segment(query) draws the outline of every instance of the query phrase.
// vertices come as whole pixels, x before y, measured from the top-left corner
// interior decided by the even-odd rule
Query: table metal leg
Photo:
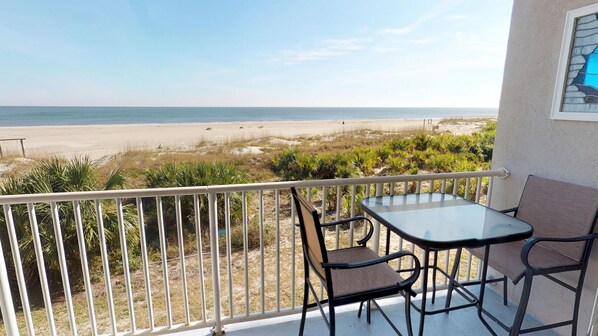
[[[484,260],[483,261],[482,276],[480,280],[480,292],[478,300],[478,314],[479,318],[491,334],[495,336],[497,335],[488,323],[483,316],[484,311],[483,310],[483,304],[485,291],[487,274],[488,268],[488,261],[490,250],[490,245],[486,245],[485,248]]]
[[[449,308],[451,304],[452,295],[454,286],[453,280],[452,282],[451,279],[458,280],[458,271],[459,267],[462,248],[458,248],[456,252],[453,264],[453,267],[451,271],[451,278],[448,283],[448,288],[446,298],[445,308]],[[447,314],[449,313],[447,310]],[[446,252],[449,253],[449,251]]]
[[[423,335],[426,310],[425,311],[426,305],[427,284],[428,278],[429,255],[430,251],[429,248],[425,248],[423,256],[423,264],[422,271],[423,269],[422,288],[422,296],[420,316],[419,330],[418,335],[421,336]]]
[[[438,251],[434,251],[434,259],[432,273],[433,271],[432,278],[432,294],[431,303],[433,304],[435,303],[436,291],[437,270],[437,263],[438,255]]]

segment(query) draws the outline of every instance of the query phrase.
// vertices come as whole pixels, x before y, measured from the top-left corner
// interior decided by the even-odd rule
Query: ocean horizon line
[[[413,119],[492,117],[498,116],[498,108],[442,108],[432,107],[428,108],[352,107],[135,107],[71,106],[0,106],[0,127],[7,126],[58,126],[81,125],[116,125],[139,124],[175,124],[221,122],[264,121],[344,120],[384,120]]]
[[[281,108],[285,109],[302,108],[327,108],[334,109],[338,108],[349,109],[360,109],[364,108],[381,109],[498,109],[498,106],[494,107],[486,107],[482,106],[472,107],[453,107],[447,106],[443,107],[433,106],[189,106],[191,105],[183,106],[164,105],[160,106],[124,105],[0,105],[0,108],[25,107],[42,107],[58,108],[62,107],[75,108],[135,108]]]

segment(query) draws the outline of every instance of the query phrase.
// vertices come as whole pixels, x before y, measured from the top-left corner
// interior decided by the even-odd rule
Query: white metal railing
[[[3,213],[8,245],[0,247],[0,306],[6,332],[10,335],[22,334],[141,334],[212,326],[218,334],[226,323],[267,317],[295,312],[302,285],[303,263],[298,232],[295,228],[296,214],[288,189],[292,186],[302,189],[320,209],[323,222],[358,215],[358,202],[361,197],[411,192],[437,192],[457,194],[488,205],[494,177],[508,177],[508,170],[502,169],[468,172],[266,183],[196,187],[0,196]],[[58,208],[71,205],[80,265],[68,261],[64,246],[66,239],[63,221]],[[48,255],[54,249],[40,238],[39,229],[47,226],[52,228],[60,276],[61,289],[52,288],[48,282]],[[33,241],[39,277],[38,291],[30,289],[32,281],[23,270],[22,242],[25,238]],[[349,227],[324,233],[331,248],[351,245],[361,234],[360,223],[351,223]],[[479,276],[479,262],[469,254],[463,261],[461,277],[471,280]],[[138,243],[129,244],[125,223],[129,211],[134,216],[139,234]],[[98,250],[86,248],[90,225],[97,226]],[[415,245],[394,236],[390,245],[396,248],[418,251]],[[108,231],[105,215],[109,208],[115,211],[118,230]],[[371,246],[382,253],[380,241],[382,227],[377,223]],[[442,252],[438,261],[447,271],[453,259],[450,251]],[[70,282],[78,271],[81,275],[79,287]],[[94,217],[81,209],[84,203],[86,207],[93,206]],[[38,218],[38,212],[49,207],[50,215]],[[59,309],[66,312],[65,318],[57,319],[55,313]],[[108,236],[120,246],[108,248]],[[118,259],[122,271],[111,270]],[[167,218],[174,203],[174,221]],[[149,241],[148,233],[151,228],[155,241]],[[208,233],[202,226],[207,217]],[[406,265],[396,264],[397,270]],[[16,282],[16,290],[9,290]],[[32,302],[30,295],[37,295]]]

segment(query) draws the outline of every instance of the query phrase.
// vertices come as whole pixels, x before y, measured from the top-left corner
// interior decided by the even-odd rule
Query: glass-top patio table
[[[525,222],[455,195],[435,193],[413,194],[371,197],[361,201],[361,208],[387,228],[386,249],[388,254],[391,231],[418,246],[424,250],[422,266],[422,299],[420,308],[415,307],[420,313],[419,335],[423,335],[425,315],[435,314],[473,306],[478,307],[478,316],[487,328],[494,333],[482,315],[482,310],[487,272],[487,262],[490,245],[526,239],[532,235],[533,227]],[[475,248],[485,247],[484,263],[478,297],[457,282],[452,276],[436,266],[437,251],[455,248]],[[430,268],[437,270],[447,277],[451,286],[467,300],[466,304],[430,311],[426,310],[426,299],[428,279],[428,272]],[[435,253],[434,264],[430,265],[430,252]],[[452,274],[457,270],[455,266]]]

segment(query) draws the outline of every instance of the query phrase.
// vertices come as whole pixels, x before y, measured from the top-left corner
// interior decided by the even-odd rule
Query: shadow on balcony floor
[[[425,335],[457,335],[470,336],[491,335],[479,320],[476,308],[467,308],[446,314],[428,315],[425,322]],[[285,316],[225,325],[226,335],[239,336],[249,336],[258,335],[275,336],[298,335],[300,319],[300,314],[294,314]],[[358,304],[337,307],[337,335],[394,335],[393,331],[378,311],[372,311],[372,324],[368,326],[364,313],[359,320],[357,314]],[[484,307],[491,311],[499,318],[505,322],[511,322],[517,307],[511,303],[507,306],[502,305],[502,298],[492,291],[487,291]],[[404,315],[403,298],[394,297],[378,301],[386,313],[394,322],[399,330],[406,335],[406,327],[404,321]],[[327,335],[328,330],[318,310],[308,312],[304,336]],[[210,334],[207,329],[177,333],[176,336],[206,335]],[[419,314],[413,309],[412,314],[414,333],[418,332]],[[528,315],[524,323],[524,327],[541,325],[538,321]],[[441,291],[434,306],[438,308],[443,307],[445,291]],[[533,333],[539,336],[551,336],[559,334],[552,331]],[[491,324],[499,336],[508,334],[493,323]],[[419,296],[415,301],[419,304]],[[569,332],[568,327],[565,332]]]

